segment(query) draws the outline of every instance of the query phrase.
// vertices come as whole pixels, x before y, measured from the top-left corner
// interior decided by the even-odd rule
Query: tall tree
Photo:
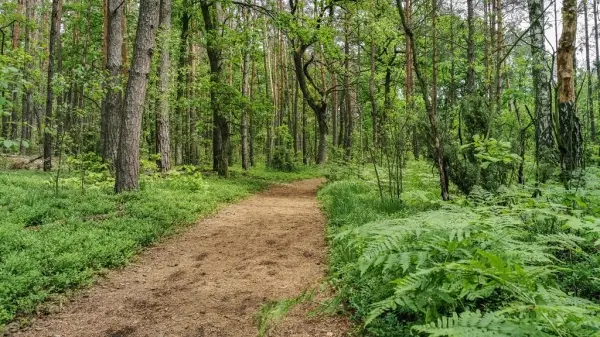
[[[298,35],[291,38],[294,69],[298,83],[304,98],[309,106],[315,114],[318,128],[318,146],[316,160],[318,164],[325,164],[327,159],[327,138],[329,131],[327,120],[327,100],[330,90],[316,83],[310,73],[309,67],[314,64],[315,60],[314,54],[305,61],[305,54],[309,48],[317,42],[319,37],[318,32],[321,28],[324,16],[329,8],[315,8],[316,15],[315,24],[308,36]],[[289,0],[289,3],[292,15],[297,24],[303,21],[301,18],[304,5],[302,1]]]
[[[24,84],[24,93],[22,99],[21,133],[20,152],[21,154],[25,154],[26,149],[25,142],[31,143],[31,129],[33,122],[34,107],[33,96],[33,89],[31,83]],[[24,48],[24,52],[26,55],[30,55],[32,42],[31,35],[31,27],[34,10],[35,10],[33,0],[25,0],[25,17]],[[30,76],[30,70],[33,66],[33,62],[29,60],[25,64],[23,70],[23,76],[26,81],[28,81]]]
[[[107,0],[107,9],[105,21],[106,26],[106,69],[108,76],[106,82],[106,90],[103,107],[102,128],[104,132],[103,149],[103,157],[105,161],[109,163],[109,167],[114,171],[118,151],[122,103],[121,88],[122,82],[121,75],[123,64],[123,58],[122,53],[123,43],[122,18],[124,17],[123,0]]]
[[[430,125],[432,141],[435,151],[435,159],[437,166],[439,175],[440,183],[441,196],[443,200],[449,200],[448,182],[445,169],[443,148],[438,128],[437,118],[430,95],[430,91],[423,75],[421,72],[412,25],[408,25],[405,19],[406,17],[401,0],[396,0],[396,4],[398,9],[401,22],[406,38],[410,42],[412,58],[413,68],[420,86],[421,92],[427,113]]]
[[[577,0],[563,0],[562,15],[562,31],[558,46],[557,65],[557,72],[559,93],[558,102],[559,124],[559,132],[561,136],[560,144],[559,148],[561,156],[561,164],[563,171],[563,177],[567,182],[571,177],[572,171],[580,167],[582,163],[582,139],[580,123],[576,113],[575,76],[574,62],[575,52],[575,46],[577,27]]]
[[[544,13],[543,0],[528,0],[530,27],[531,52],[532,56],[532,78],[534,94],[536,125],[535,139],[536,141],[536,158],[540,166],[552,166],[556,165],[558,157],[556,152],[554,130],[552,116],[552,102],[550,98],[551,88],[549,71],[545,48]],[[546,173],[549,170],[538,170],[537,178],[544,182],[548,177]]]
[[[593,11],[594,23],[595,58],[596,80],[596,95],[597,105],[596,105],[600,110],[600,49],[599,28],[598,5],[598,0],[592,0]],[[595,141],[597,136],[594,132],[592,135],[592,141]]]
[[[250,96],[250,78],[249,73],[251,41],[248,33],[247,40],[243,49],[242,81],[242,96],[247,98],[247,103],[242,110],[241,125],[241,144],[242,168],[246,171],[249,167],[249,153],[248,130],[248,120]],[[250,18],[247,7],[243,7],[242,12],[243,12],[242,16],[247,25],[245,29],[251,29]]]
[[[222,49],[218,40],[220,35],[219,28],[218,13],[217,3],[202,0],[200,4],[205,27],[206,41],[206,49],[210,67],[210,101],[213,119],[213,170],[217,171],[220,176],[228,176],[230,140],[230,124],[226,116],[222,85],[224,84],[222,71],[223,61]]]
[[[132,62],[128,81],[126,87],[118,153],[116,171],[115,192],[121,192],[135,190],[139,188],[140,143],[142,120],[142,113],[145,100],[152,56],[155,46],[156,33],[159,21],[160,0],[140,0],[139,14]]]
[[[170,45],[171,15],[171,0],[160,0],[159,27],[158,39],[160,44],[159,71],[159,89],[157,106],[158,108],[156,115],[156,151],[160,156],[158,163],[161,172],[165,172],[171,169],[170,133],[169,126],[169,112],[170,114],[169,100]]]
[[[43,158],[43,167],[44,171],[49,171],[52,169],[53,143],[53,132],[52,128],[53,122],[53,111],[54,97],[53,84],[55,73],[56,50],[60,29],[62,6],[62,0],[53,0],[52,5],[51,20],[49,44],[47,86],[46,101],[46,107],[44,121],[44,135]]]
[[[594,109],[593,90],[591,65],[590,50],[590,39],[588,17],[588,0],[583,0],[584,14],[585,40],[586,69],[586,73],[587,95],[586,103],[587,115],[589,120],[590,134],[590,139],[595,142],[596,138],[596,125]]]

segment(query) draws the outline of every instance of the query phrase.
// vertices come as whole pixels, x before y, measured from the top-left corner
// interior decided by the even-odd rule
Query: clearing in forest
[[[294,297],[322,281],[326,266],[326,249],[324,241],[324,219],[315,200],[316,189],[323,180],[313,179],[273,187],[242,202],[223,208],[217,215],[203,220],[185,232],[147,250],[131,266],[112,272],[95,286],[79,294],[58,313],[35,320],[32,325],[14,336],[104,336],[135,336],[232,337],[257,336],[257,330],[254,315],[268,301]],[[348,329],[347,321],[338,317],[306,317],[306,309],[302,306],[292,311],[271,334],[277,336],[343,336]]]

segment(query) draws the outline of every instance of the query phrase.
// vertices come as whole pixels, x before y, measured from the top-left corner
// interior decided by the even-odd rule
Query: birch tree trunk
[[[579,120],[576,114],[575,93],[575,79],[574,60],[577,25],[577,0],[564,0],[562,11],[563,27],[558,47],[557,67],[559,94],[558,101],[559,123],[559,132],[561,139],[559,148],[561,157],[561,165],[563,172],[563,178],[565,182],[570,181],[572,171],[582,166],[582,143],[581,128]]]
[[[553,122],[552,117],[552,102],[550,96],[551,91],[550,76],[545,50],[545,41],[543,4],[543,0],[528,0],[530,27],[530,38],[532,58],[532,75],[534,94],[536,124],[535,128],[536,152],[536,159],[541,167],[556,165],[558,158],[556,151]],[[537,178],[543,182],[548,178],[546,169],[538,170]]]

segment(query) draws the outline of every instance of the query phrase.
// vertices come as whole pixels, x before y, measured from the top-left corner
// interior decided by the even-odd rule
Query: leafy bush
[[[338,293],[357,321],[364,323],[365,334],[374,336],[422,335],[427,336],[600,336],[600,283],[595,275],[600,268],[600,257],[596,249],[600,242],[600,220],[596,218],[600,194],[594,189],[583,189],[574,194],[557,185],[544,186],[541,198],[531,198],[534,188],[502,187],[494,194],[475,186],[469,196],[438,208],[435,203],[421,202],[417,199],[405,200],[399,208],[390,212],[376,205],[375,186],[353,181],[338,181],[321,190],[320,199],[330,217],[332,278],[338,289]],[[600,181],[595,173],[584,176],[589,188]]]
[[[291,172],[295,170],[296,166],[292,150],[292,138],[289,131],[287,126],[283,125],[275,129],[276,137],[276,143],[274,151],[273,156],[270,163],[270,167],[276,170],[287,172]]]

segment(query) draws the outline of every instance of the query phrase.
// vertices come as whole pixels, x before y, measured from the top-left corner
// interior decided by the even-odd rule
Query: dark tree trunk
[[[189,29],[191,17],[190,14],[186,8],[184,8],[181,18],[181,31],[179,45],[179,55],[177,73],[177,85],[175,123],[175,138],[174,147],[176,164],[180,164],[183,162],[184,150],[186,147],[185,134],[185,116],[186,112],[185,107],[185,92],[188,74],[186,67],[186,63],[188,51],[188,45]],[[184,7],[189,5],[187,1],[183,1]]]
[[[310,157],[309,153],[308,142],[309,142],[307,130],[308,126],[308,123],[306,111],[306,105],[307,105],[305,100],[303,100],[302,105],[302,144],[303,164],[308,166]]]
[[[217,17],[215,3],[210,4],[203,0],[200,4],[205,25],[205,31],[207,42],[207,54],[209,59],[211,84],[210,89],[210,97],[213,120],[213,170],[218,172],[219,175],[224,177],[228,176],[229,157],[228,159],[230,145],[229,143],[230,129],[229,122],[225,116],[222,91],[221,86],[224,84],[222,80],[222,52],[216,40],[219,36],[218,30],[216,24]]]
[[[103,155],[104,160],[109,164],[111,171],[114,171],[118,151],[122,110],[122,98],[121,91],[118,89],[121,85],[121,75],[123,64],[122,54],[123,40],[122,24],[121,21],[124,15],[122,0],[107,0],[107,18],[106,22],[108,23],[106,45],[106,70],[108,74],[104,104],[103,123],[104,136]]]
[[[473,94],[475,89],[475,26],[474,7],[473,0],[467,0],[467,23],[468,27],[467,48],[467,73],[466,90],[467,94]]]
[[[171,169],[170,133],[169,126],[169,82],[170,60],[170,48],[169,37],[171,26],[171,0],[160,0],[159,36],[158,34],[160,54],[158,74],[159,72],[159,88],[156,117],[156,153],[160,155],[158,162],[158,166],[163,173]]]
[[[241,126],[241,144],[242,166],[243,170],[247,170],[249,167],[249,157],[248,134],[248,122],[249,106],[245,106],[242,111]],[[242,96],[249,99],[250,81],[249,71],[250,59],[250,41],[249,39],[243,54],[242,85]],[[243,10],[243,17],[245,22],[249,22],[248,8],[244,7]]]
[[[299,48],[295,48],[294,51],[293,56],[295,71],[299,86],[307,103],[314,112],[316,117],[319,131],[318,150],[316,158],[317,160],[317,164],[325,164],[327,159],[327,142],[328,128],[326,118],[327,104],[326,100],[326,95],[322,93],[316,95],[309,89],[306,76],[306,71],[308,64],[305,65],[302,59],[302,56],[306,50],[306,46],[302,46]],[[320,99],[316,97],[318,95]]]
[[[159,21],[160,0],[140,0],[139,16],[134,47],[133,58],[125,93],[124,106],[121,124],[121,134],[118,153],[115,188],[116,193],[138,189],[140,161],[140,143],[142,119],[142,113],[144,105],[151,62],[155,46],[156,33]]]
[[[599,21],[598,14],[598,5],[596,0],[592,0],[593,5],[594,27],[595,53],[595,58],[596,80],[596,98],[597,106],[600,110],[600,49],[598,25]],[[597,136],[594,132],[592,135],[592,140],[596,141]]]
[[[29,86],[24,86],[24,92],[22,100],[21,133],[20,152],[23,156],[27,152],[25,142],[31,143],[31,128],[33,112],[33,89]],[[25,0],[25,18],[24,51],[26,55],[30,55],[31,43],[30,22],[32,18],[34,9],[30,0]],[[33,62],[26,62],[24,67],[23,76],[25,80],[29,80],[29,71],[33,66]]]
[[[49,41],[49,47],[48,68],[47,83],[46,106],[44,121],[43,171],[50,171],[52,168],[52,162],[53,148],[52,144],[53,140],[52,134],[53,116],[53,109],[54,95],[52,85],[55,73],[56,46],[60,32],[60,25],[61,19],[60,15],[62,7],[62,0],[53,0],[52,5],[50,34]]]

